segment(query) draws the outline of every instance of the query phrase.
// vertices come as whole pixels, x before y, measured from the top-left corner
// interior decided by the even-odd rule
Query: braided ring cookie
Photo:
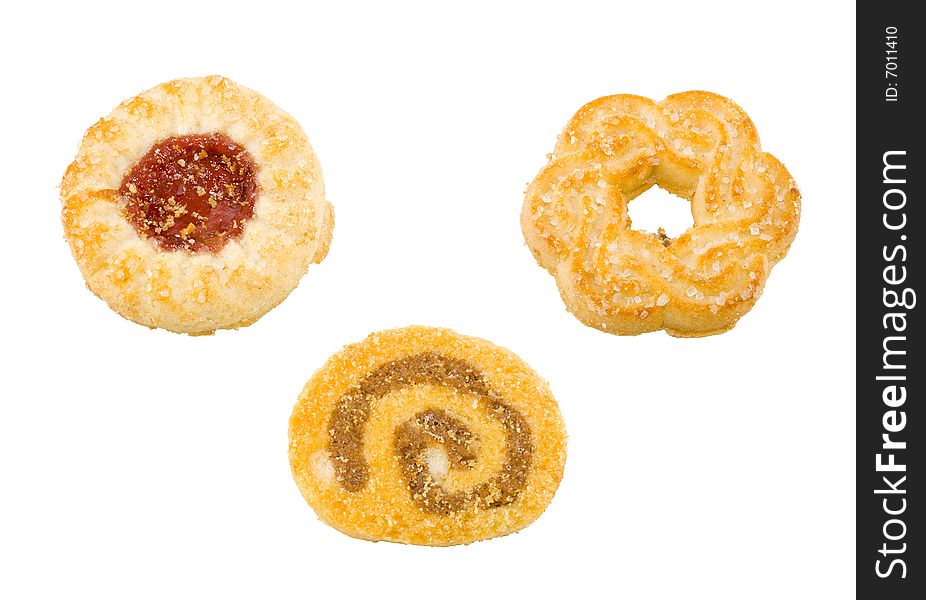
[[[327,252],[333,227],[333,209],[325,200],[320,164],[298,122],[259,94],[220,76],[166,82],[126,101],[88,130],[75,160],[68,168],[61,183],[62,215],[65,235],[89,288],[121,316],[143,325],[196,335],[249,325],[283,300],[293,290],[311,262],[320,262]]]
[[[692,337],[721,333],[729,329],[754,305],[773,266],[785,255],[798,229],[801,195],[787,170],[777,159],[761,150],[757,131],[746,113],[731,100],[708,92],[693,91],[673,95],[658,103],[646,98],[629,95],[605,96],[582,107],[566,126],[549,161],[527,189],[521,217],[523,234],[538,263],[554,275],[566,305],[583,323],[610,333],[632,335],[662,329],[675,336]],[[677,239],[631,229],[626,204],[655,184],[690,201],[694,225]]]
[[[566,436],[559,409],[545,382],[514,354],[489,342],[443,329],[412,327],[375,333],[333,355],[305,386],[290,420],[290,461],[295,480],[305,498],[323,521],[352,537],[433,546],[463,544],[512,533],[532,523],[549,504],[561,480],[566,453]]]

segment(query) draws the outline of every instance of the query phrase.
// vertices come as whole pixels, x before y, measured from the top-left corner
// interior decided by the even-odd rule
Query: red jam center
[[[126,200],[125,210],[130,221],[142,236],[155,240],[161,248],[168,250],[181,249],[217,252],[230,240],[240,236],[244,225],[252,216],[257,193],[256,169],[252,158],[246,150],[222,133],[170,137],[156,144],[128,173],[121,183],[120,193]]]

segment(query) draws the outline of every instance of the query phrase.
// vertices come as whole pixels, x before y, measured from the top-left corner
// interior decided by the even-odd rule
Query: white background
[[[258,1],[243,5],[157,2],[6,7],[2,19],[3,91],[2,345],[0,428],[0,596],[6,598],[183,598],[410,597],[573,597],[592,594],[629,598],[847,598],[854,591],[854,14],[846,3],[562,3],[550,7],[459,4],[309,6]],[[249,328],[196,338],[147,329],[121,319],[86,289],[61,233],[57,185],[86,128],[126,98],[170,78],[220,73],[266,95],[302,123],[319,155],[337,220],[331,253],[283,304]],[[803,222],[789,256],[775,268],[762,299],[732,332],[704,339],[678,340],[661,333],[622,339],[584,327],[563,308],[552,277],[536,265],[522,239],[518,220],[524,188],[542,166],[566,120],[584,103],[605,94],[634,93],[656,98],[687,89],[715,90],[740,102],[758,126],[764,148],[784,161],[803,191]],[[287,455],[287,419],[302,385],[333,351],[376,330],[415,323],[450,327],[510,347],[549,381],[571,434],[565,478],[546,514],[519,534],[463,547],[439,549],[364,542],[346,537],[318,521],[291,480]]]

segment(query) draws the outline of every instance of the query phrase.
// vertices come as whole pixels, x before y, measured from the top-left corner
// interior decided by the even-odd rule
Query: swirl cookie
[[[662,329],[675,336],[704,336],[728,331],[756,302],[774,265],[784,257],[797,232],[800,213],[800,193],[786,168],[773,156],[762,151],[755,126],[743,110],[726,97],[698,91],[672,95],[659,103],[638,96],[620,95],[601,98],[582,107],[568,123],[548,163],[528,187],[521,216],[523,234],[538,263],[554,275],[566,305],[583,323],[610,333],[632,335]],[[678,238],[632,230],[626,204],[655,184],[690,201],[694,225]]]
[[[61,183],[62,217],[65,235],[89,288],[121,316],[149,327],[194,334],[249,325],[283,300],[294,289],[311,262],[320,262],[327,252],[333,228],[333,209],[325,200],[320,165],[302,129],[294,119],[259,94],[220,76],[170,81],[124,102],[87,131],[75,160],[68,168]]]
[[[566,436],[559,409],[545,382],[513,353],[480,339],[462,336],[450,330],[413,327],[376,333],[332,356],[305,386],[290,420],[290,461],[295,480],[305,498],[323,521],[352,537],[433,546],[463,544],[512,533],[532,523],[549,504],[561,480],[566,453]]]

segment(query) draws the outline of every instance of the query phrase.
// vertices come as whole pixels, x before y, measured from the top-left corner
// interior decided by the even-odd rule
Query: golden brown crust
[[[363,539],[440,546],[468,543],[514,532],[532,523],[549,504],[561,480],[566,452],[565,431],[557,405],[545,382],[511,352],[480,339],[463,336],[449,330],[417,326],[375,333],[333,355],[304,387],[289,423],[290,461],[295,480],[305,498],[324,522],[351,536]]]
[[[662,329],[675,336],[702,336],[725,332],[756,303],[772,267],[785,255],[796,234],[800,212],[800,194],[790,174],[777,159],[761,150],[758,135],[747,114],[731,100],[709,92],[693,91],[673,95],[658,103],[640,96],[618,95],[600,98],[582,107],[567,125],[550,160],[527,189],[521,217],[523,234],[538,263],[554,275],[566,306],[585,324],[611,333],[631,335]],[[674,240],[631,229],[626,205],[654,184],[691,201],[694,226]]]
[[[68,168],[61,183],[62,217],[66,237],[89,288],[121,315],[140,324],[191,334],[206,334],[222,328],[233,328],[251,324],[284,299],[294,289],[311,262],[320,262],[327,251],[333,226],[333,208],[325,201],[321,168],[305,134],[295,120],[258,93],[222,77],[212,76],[166,82],[127,100],[88,130],[75,160]],[[126,172],[157,142],[171,136],[215,132],[224,134],[246,149],[256,161],[259,191],[252,216],[238,239],[232,240],[217,252],[162,251],[153,240],[142,237],[125,217],[118,191]]]

